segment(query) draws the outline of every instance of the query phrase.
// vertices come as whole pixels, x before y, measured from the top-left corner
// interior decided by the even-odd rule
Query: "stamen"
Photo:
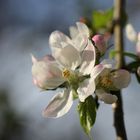
[[[108,88],[112,86],[113,85],[113,81],[107,76],[106,77],[102,77],[100,82],[103,87]]]
[[[70,71],[66,69],[65,68],[62,72],[62,76],[65,78],[68,78],[70,75]]]

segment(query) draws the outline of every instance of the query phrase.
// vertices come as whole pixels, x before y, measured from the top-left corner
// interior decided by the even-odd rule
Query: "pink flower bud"
[[[102,35],[96,35],[92,37],[93,42],[94,41],[97,48],[101,54],[104,54],[107,48],[106,43],[105,37]]]

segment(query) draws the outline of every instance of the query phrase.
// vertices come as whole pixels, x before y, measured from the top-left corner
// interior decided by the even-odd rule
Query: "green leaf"
[[[123,55],[131,58],[135,60],[139,60],[139,57],[136,55],[132,53],[128,52],[123,52]],[[109,54],[110,59],[114,58],[117,53],[120,53],[118,51],[112,50],[111,50]]]
[[[79,102],[78,107],[79,116],[81,125],[83,128],[86,134],[90,137],[90,133],[91,129],[93,126],[95,122],[96,116],[96,104],[94,98],[91,96],[90,96],[84,101],[86,102]]]
[[[101,29],[105,29],[109,27],[110,25],[111,27],[113,16],[113,8],[110,9],[105,11],[94,11],[92,17],[92,24],[93,26],[97,31]]]

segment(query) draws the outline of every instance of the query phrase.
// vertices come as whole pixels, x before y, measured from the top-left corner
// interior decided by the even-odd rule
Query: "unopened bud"
[[[93,36],[92,40],[93,40],[97,48],[101,54],[104,54],[107,48],[106,43],[106,41],[103,35],[96,35],[94,36]]]

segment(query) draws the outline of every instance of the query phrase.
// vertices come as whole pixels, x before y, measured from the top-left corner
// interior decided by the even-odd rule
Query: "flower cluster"
[[[32,69],[33,80],[35,85],[42,89],[46,90],[51,89],[62,88],[61,92],[55,95],[50,102],[43,112],[44,117],[59,117],[67,113],[71,107],[74,100],[78,98],[80,102],[84,102],[89,96],[93,95],[94,97],[97,96],[99,100],[103,101],[104,103],[111,104],[117,101],[117,96],[111,94],[111,91],[115,91],[127,87],[130,81],[130,76],[129,72],[123,69],[115,70],[115,63],[113,60],[105,59],[101,61],[100,57],[101,58],[105,53],[107,49],[107,41],[103,35],[96,35],[92,37],[90,36],[90,32],[87,26],[83,23],[77,22],[75,26],[70,27],[70,37],[66,36],[66,35],[59,31],[55,31],[50,35],[49,42],[52,53],[52,55],[47,55],[39,61],[32,54],[32,60],[33,64]],[[97,58],[97,53],[101,54]]]

